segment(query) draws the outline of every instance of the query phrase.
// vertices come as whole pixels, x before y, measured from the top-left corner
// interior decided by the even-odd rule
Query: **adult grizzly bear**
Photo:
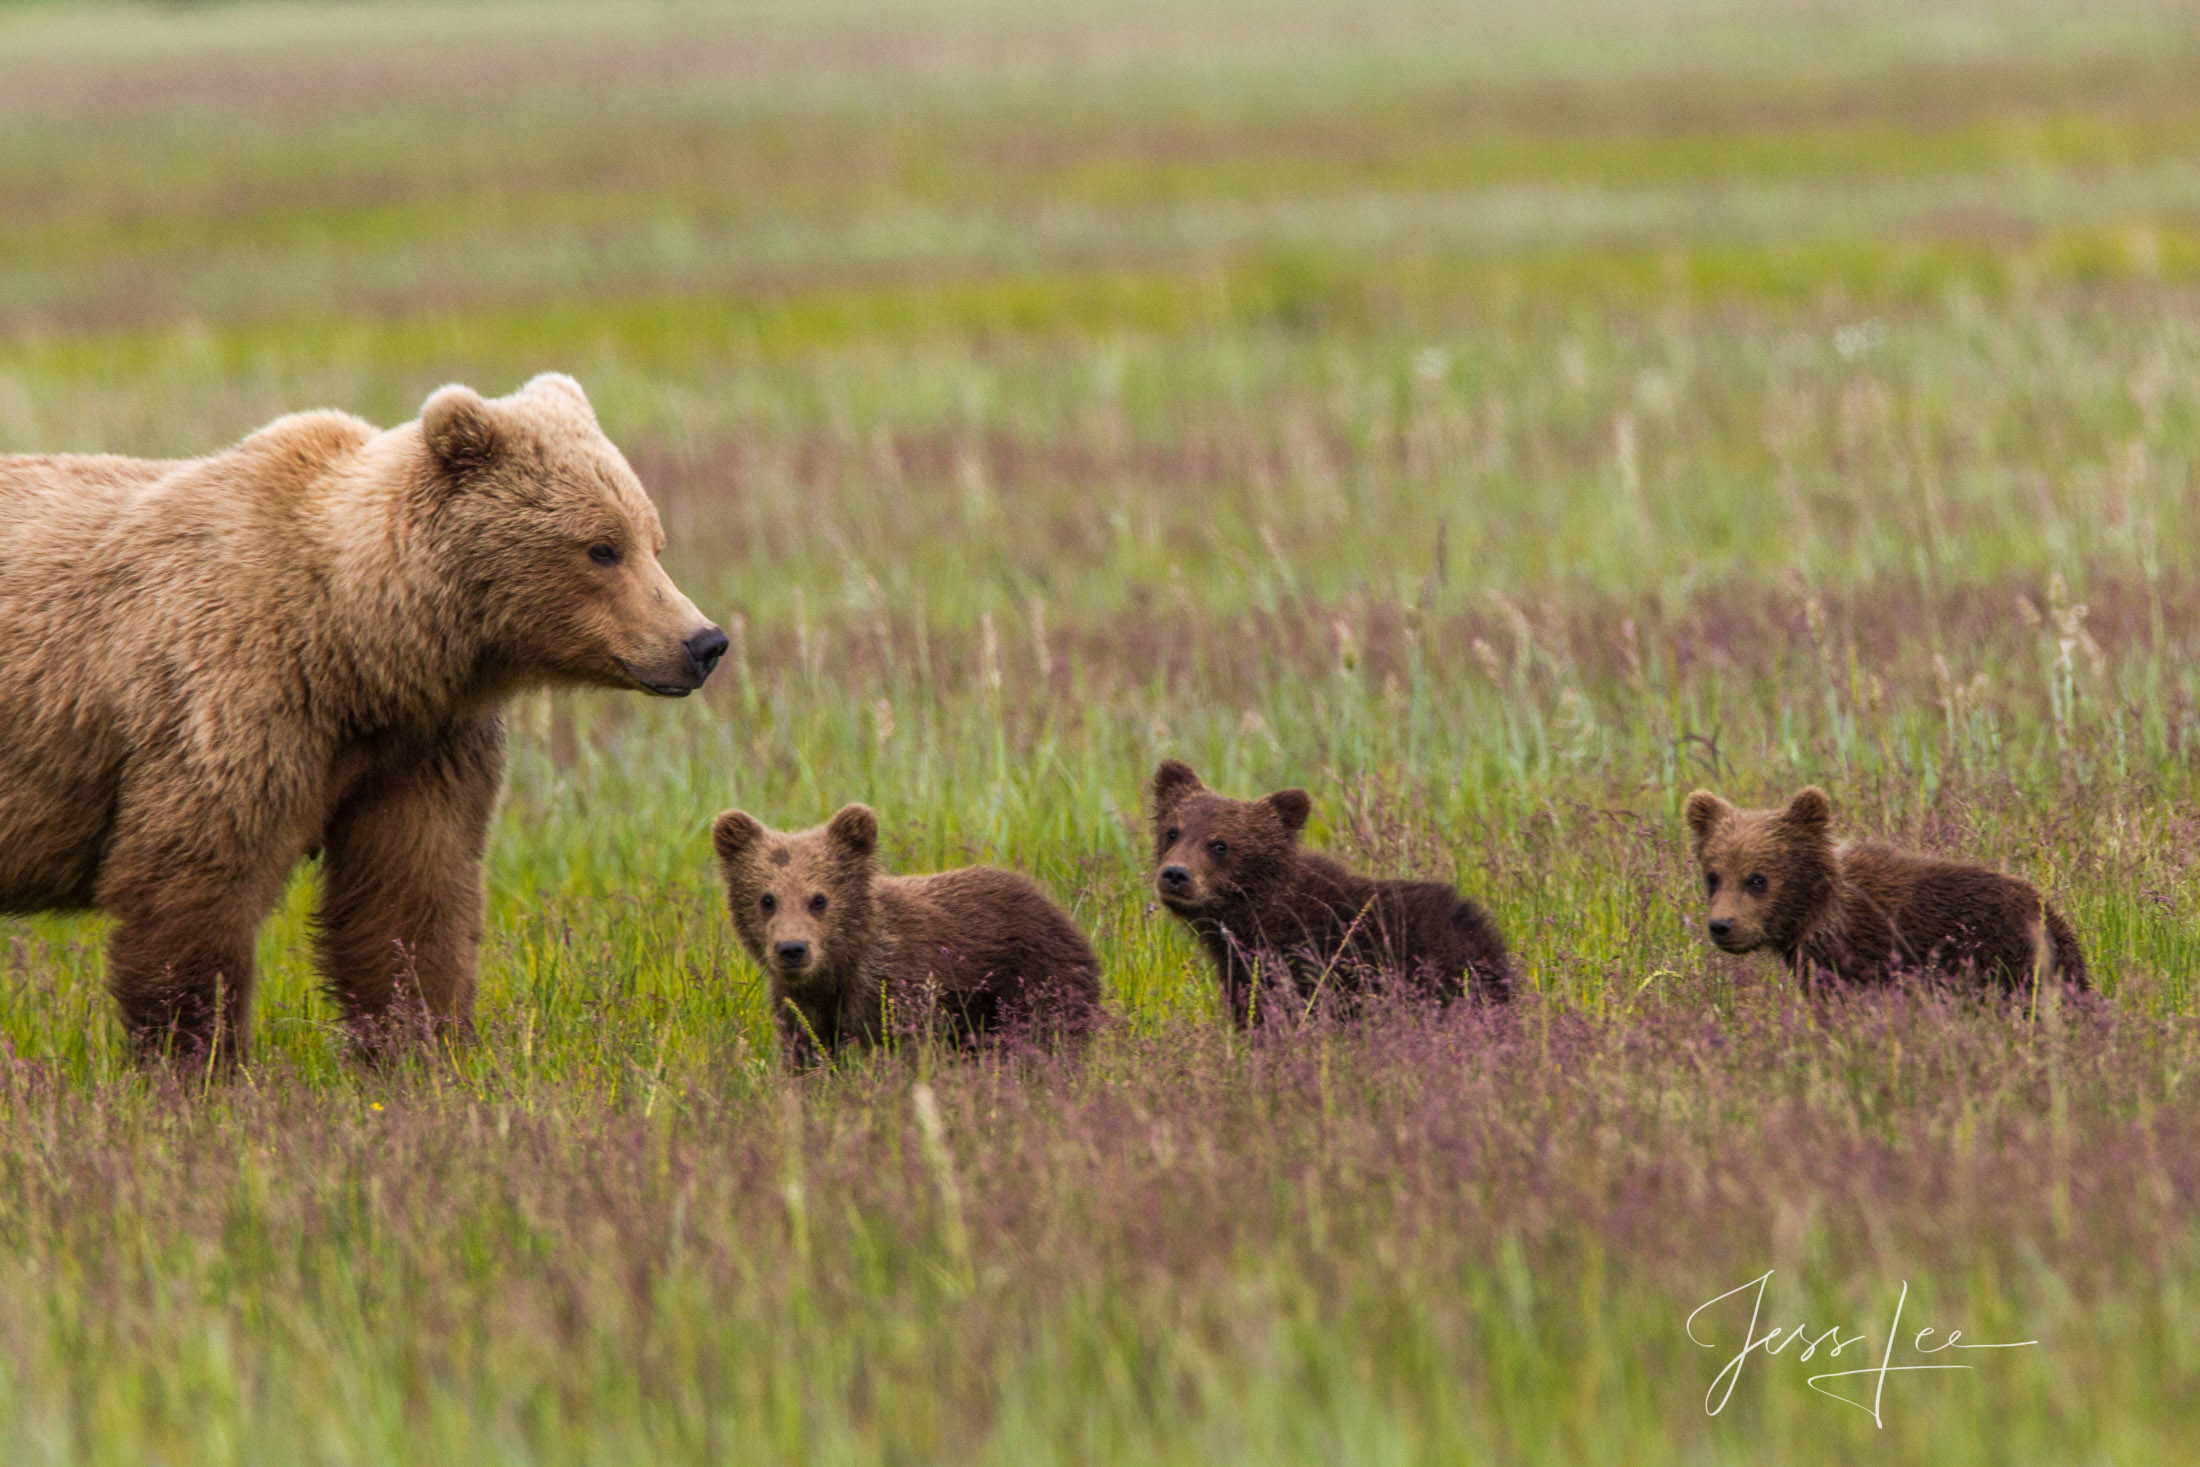
[[[109,979],[137,1051],[241,1057],[247,1039],[256,932],[299,859],[322,852],[323,888],[316,942],[324,979],[358,1034],[371,1041],[406,988],[438,1025],[468,1029],[483,920],[482,854],[504,764],[500,703],[529,686],[585,683],[681,696],[701,685],[727,643],[657,563],[664,536],[651,503],[571,378],[544,374],[502,400],[450,385],[428,397],[419,420],[385,431],[335,411],[289,415],[211,457],[166,462],[103,456],[0,456],[0,521],[10,532],[0,567],[0,912],[98,908],[114,917]]]
[[[1831,802],[1823,790],[1810,786],[1783,808],[1742,810],[1706,790],[1691,793],[1684,811],[1710,905],[1707,931],[1720,950],[1738,954],[1769,947],[1808,985],[1822,973],[1851,984],[1885,981],[1906,972],[1972,977],[2030,989],[2035,972],[2051,968],[2076,989],[2088,986],[2087,969],[2073,930],[2030,883],[1983,867],[1902,851],[1874,843],[1836,844],[1830,830]]]
[[[1232,1019],[1241,1027],[1265,1018],[1264,995],[1287,995],[1308,1008],[1324,997],[1347,999],[1385,982],[1403,980],[1409,989],[1447,1002],[1470,991],[1478,999],[1503,1002],[1511,997],[1515,967],[1496,925],[1480,907],[1443,883],[1365,878],[1297,844],[1312,807],[1304,789],[1288,789],[1248,802],[1211,793],[1188,765],[1168,759],[1159,765],[1152,786],[1156,894],[1163,905],[1192,928],[1217,970]]]
[[[849,804],[822,827],[790,835],[772,831],[741,810],[725,811],[714,821],[713,842],[736,930],[749,953],[767,970],[772,1008],[786,1054],[800,1063],[847,1044],[874,1045],[893,1028],[919,1030],[937,1017],[948,1037],[969,1045],[1007,1028],[1041,1039],[1077,1039],[1090,1029],[1100,1010],[1099,967],[1086,936],[1048,896],[1022,875],[993,867],[972,867],[919,876],[888,876],[876,870],[877,822],[869,807]]]

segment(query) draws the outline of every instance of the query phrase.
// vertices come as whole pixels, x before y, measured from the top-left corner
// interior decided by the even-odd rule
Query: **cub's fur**
[[[1349,998],[1388,978],[1405,980],[1415,991],[1447,1001],[1469,990],[1479,999],[1503,1001],[1511,996],[1515,970],[1501,935],[1483,909],[1442,883],[1368,879],[1297,845],[1311,808],[1306,791],[1292,788],[1249,802],[1212,794],[1187,765],[1171,759],[1160,764],[1152,784],[1156,893],[1164,906],[1193,929],[1216,967],[1233,1020],[1242,1026],[1262,1017],[1258,1000],[1264,983],[1306,1006],[1323,997]]]
[[[2087,968],[2069,923],[2029,883],[1988,869],[1868,843],[1837,844],[1830,834],[1830,798],[1813,786],[1779,809],[1739,809],[1709,791],[1695,791],[1686,802],[1686,818],[1709,898],[1708,934],[1721,950],[1738,954],[1769,947],[1807,983],[1822,973],[1851,984],[1881,982],[1906,972],[1938,973],[2029,987],[2036,969],[2049,966],[2074,988],[2087,987]]]
[[[788,1057],[805,1061],[846,1044],[875,1045],[889,1032],[924,1028],[935,1019],[959,1042],[972,1043],[1003,1028],[1028,1029],[1036,1038],[1076,1038],[1091,1029],[1100,1000],[1098,964],[1084,933],[1037,886],[1017,873],[977,866],[923,876],[891,877],[876,870],[877,819],[868,807],[849,804],[822,827],[790,835],[772,831],[742,811],[726,811],[714,823],[713,840],[733,920],[744,946],[769,975],[771,1003]]]

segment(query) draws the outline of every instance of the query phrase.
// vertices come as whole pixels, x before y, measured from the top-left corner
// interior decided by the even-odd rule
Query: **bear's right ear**
[[[830,840],[845,853],[866,860],[875,852],[878,832],[876,816],[870,808],[861,804],[850,804],[839,811],[828,824],[827,833]]]
[[[1734,813],[1734,807],[1717,795],[1707,790],[1698,789],[1688,797],[1685,807],[1685,817],[1696,852],[1700,854],[1712,835]]]
[[[520,390],[522,394],[550,394],[561,398],[572,406],[578,406],[593,422],[595,417],[593,408],[580,384],[570,375],[557,372],[543,372],[530,379]]]
[[[425,441],[433,458],[446,469],[457,474],[492,463],[502,450],[502,434],[491,407],[474,389],[457,383],[439,389],[425,401],[420,418]]]
[[[1199,776],[1187,765],[1173,758],[1162,762],[1158,767],[1152,783],[1152,794],[1156,813],[1165,813],[1172,809],[1186,797],[1204,788]]]
[[[1287,833],[1294,836],[1302,830],[1310,817],[1311,799],[1307,791],[1301,788],[1293,788],[1268,795],[1264,802],[1277,813]]]
[[[1808,834],[1822,833],[1830,823],[1831,811],[1829,796],[1818,786],[1810,786],[1801,791],[1791,800],[1783,815],[1784,823]]]
[[[764,827],[752,817],[740,810],[726,810],[715,819],[712,832],[714,850],[721,860],[730,863],[741,860],[765,834]]]

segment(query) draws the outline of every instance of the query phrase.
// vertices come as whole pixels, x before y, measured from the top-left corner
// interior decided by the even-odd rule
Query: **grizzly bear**
[[[858,804],[843,807],[825,826],[794,834],[774,832],[740,810],[725,811],[713,823],[713,842],[736,930],[747,951],[767,972],[771,1005],[788,1058],[802,1065],[849,1044],[874,1046],[890,1033],[937,1031],[965,1047],[1007,1030],[1038,1040],[1078,1040],[1098,1017],[1099,968],[1090,944],[1072,920],[1031,881],[1006,869],[973,867],[920,876],[887,876],[876,870],[877,821],[871,809]]]
[[[167,461],[77,455],[0,457],[0,516],[10,543],[0,562],[0,913],[97,908],[114,917],[108,978],[137,1051],[242,1057],[247,1039],[257,930],[302,858],[322,859],[316,946],[325,984],[365,1043],[405,1016],[458,1035],[469,1031],[484,904],[481,863],[504,764],[500,704],[530,686],[590,684],[680,697],[701,685],[728,642],[659,568],[664,532],[645,493],[571,378],[544,374],[502,400],[450,385],[429,396],[418,420],[384,431],[336,411],[288,415],[207,458]]]
[[[1709,791],[1697,790],[1686,801],[1686,818],[1710,906],[1707,932],[1718,949],[1735,955],[1769,947],[1809,987],[1823,975],[1850,984],[1882,982],[1911,973],[1971,978],[2030,988],[2035,973],[2051,968],[2076,989],[2088,986],[2087,968],[2070,925],[2030,883],[1983,867],[1902,851],[1874,843],[1836,843],[1830,832],[1831,800],[1812,786],[1778,809],[1739,809]]]
[[[1265,1019],[1271,1000],[1287,996],[1305,1010],[1326,998],[1343,1004],[1389,981],[1404,980],[1403,992],[1448,1001],[1470,991],[1478,1000],[1507,1001],[1516,980],[1512,960],[1495,924],[1480,907],[1439,882],[1369,879],[1296,844],[1312,809],[1307,792],[1292,788],[1250,802],[1211,794],[1188,765],[1169,759],[1160,764],[1152,784],[1156,892],[1162,905],[1193,928],[1217,970],[1232,1019],[1241,1027]]]

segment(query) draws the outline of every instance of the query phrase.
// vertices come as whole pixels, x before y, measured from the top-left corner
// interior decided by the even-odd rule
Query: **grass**
[[[385,1074],[348,1067],[305,959],[310,870],[268,927],[253,1070],[207,1097],[132,1071],[102,991],[98,920],[0,918],[0,1450],[10,1462],[1202,1461],[2182,1462],[2199,1427],[2195,925],[2200,491],[2200,31],[2187,4],[1728,5],[1346,6],[1311,0],[1114,6],[815,6],[0,8],[0,449],[199,453],[301,405],[402,420],[444,379],[500,391],[547,367],[578,374],[666,512],[674,576],[738,636],[707,694],[679,705],[557,694],[515,706],[476,1052]],[[788,826],[871,801],[897,867],[1002,860],[1044,881],[1095,935],[1118,1024],[1077,1064],[894,1054],[801,1080],[777,1073],[759,983],[716,906],[704,830],[731,803]],[[1315,844],[1377,871],[1452,877],[1499,915],[1533,982],[1517,1013],[1236,1037],[1190,942],[1145,900],[1140,793],[1167,754],[1235,793],[1307,784]],[[2085,939],[2100,999],[2034,1015],[1904,993],[1810,1011],[1763,964],[1707,950],[1677,814],[1693,786],[1765,800],[1824,783],[1842,827],[1996,862],[2048,887]],[[1724,1412],[1703,1409],[1744,1321],[1689,1312],[1771,1268],[1766,1317],[1886,1339],[1886,1317],[2040,1345],[1888,1382],[1883,1422],[1811,1391],[1794,1356],[1752,1358]]]

